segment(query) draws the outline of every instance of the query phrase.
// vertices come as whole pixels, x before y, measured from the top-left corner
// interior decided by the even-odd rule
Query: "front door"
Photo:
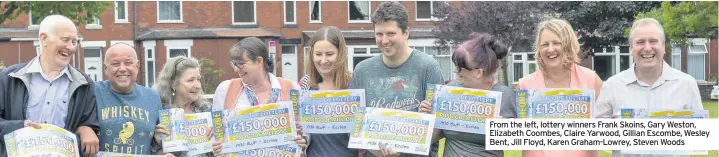
[[[281,60],[282,68],[282,77],[288,79],[295,81],[299,81],[298,78],[298,62],[296,45],[282,45],[282,62]]]
[[[85,48],[85,69],[84,69],[86,74],[95,82],[103,80],[102,63],[101,48]]]

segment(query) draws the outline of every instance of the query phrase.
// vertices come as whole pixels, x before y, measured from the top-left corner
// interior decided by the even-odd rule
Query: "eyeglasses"
[[[243,61],[232,60],[230,61],[230,65],[232,65],[232,66],[237,68],[240,69],[244,67],[244,64],[248,63],[246,62],[248,61]]]

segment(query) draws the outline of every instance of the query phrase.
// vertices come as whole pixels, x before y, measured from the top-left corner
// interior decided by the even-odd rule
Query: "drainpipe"
[[[133,41],[137,41],[137,18],[136,20],[137,16],[137,2],[139,1],[133,1]],[[137,46],[135,46],[136,51],[139,52],[141,51],[137,51]]]

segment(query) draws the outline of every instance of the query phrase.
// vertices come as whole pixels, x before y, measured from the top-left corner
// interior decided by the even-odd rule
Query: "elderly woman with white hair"
[[[184,109],[185,114],[207,112],[211,112],[211,104],[205,99],[201,98],[202,94],[201,80],[202,76],[200,72],[200,65],[197,59],[180,56],[178,57],[174,57],[167,61],[155,82],[156,82],[153,88],[156,89],[160,96],[162,105],[164,109],[176,108],[180,108]],[[162,125],[158,125],[157,133],[158,132],[167,134],[166,127]],[[176,156],[187,156],[186,152],[173,152],[172,154]],[[213,153],[206,153],[204,154],[200,154],[199,156],[211,157]],[[158,154],[163,154],[163,152],[159,151],[162,148],[152,148]],[[155,135],[156,140],[160,140],[159,135]],[[213,131],[209,130],[207,131],[210,133]],[[211,134],[206,135],[211,137]]]

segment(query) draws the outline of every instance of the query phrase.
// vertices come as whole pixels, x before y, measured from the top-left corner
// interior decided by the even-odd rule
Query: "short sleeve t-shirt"
[[[112,91],[110,81],[96,82],[95,88],[95,92],[98,109],[98,117],[100,120],[99,142],[100,151],[119,153],[148,155],[152,153],[151,146],[156,126],[158,123],[158,111],[162,109],[159,95],[154,90],[134,84],[132,93],[126,94],[122,94]]]

